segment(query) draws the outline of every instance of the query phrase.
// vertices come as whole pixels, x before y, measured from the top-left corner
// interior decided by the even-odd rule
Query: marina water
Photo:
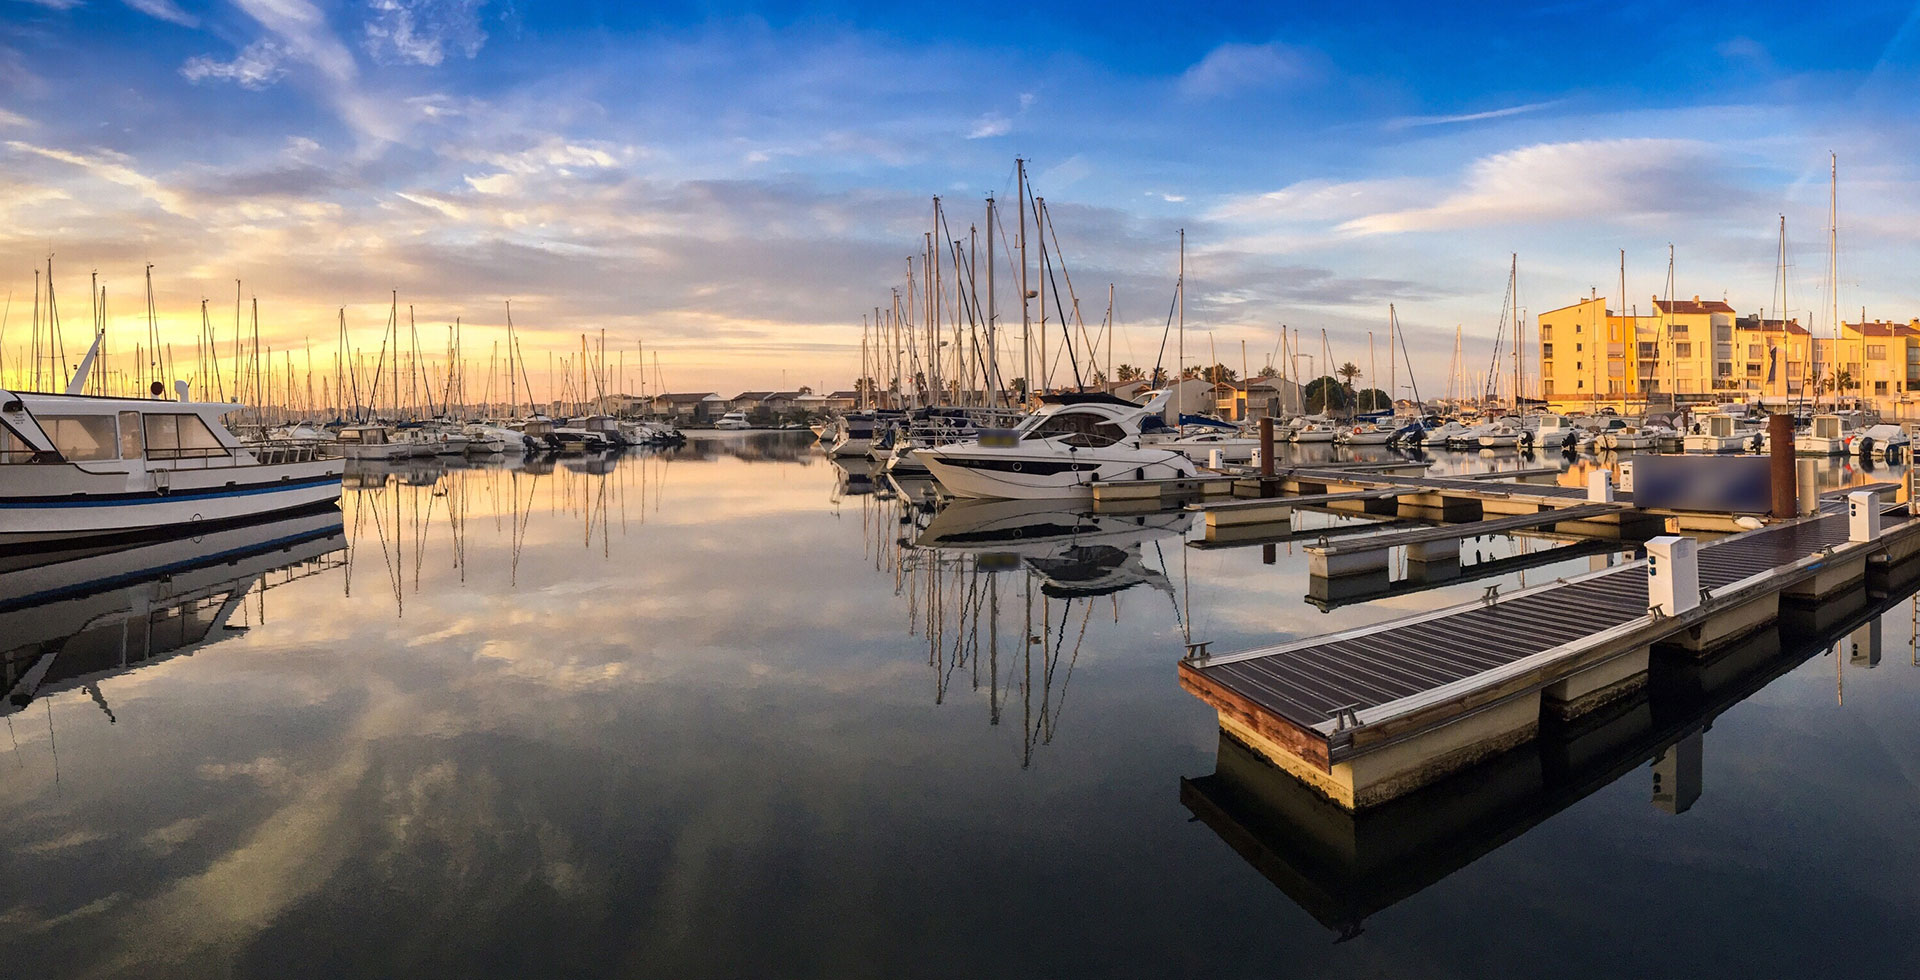
[[[1420,797],[1380,821],[1343,824],[1232,757],[1211,709],[1179,688],[1173,667],[1189,639],[1231,650],[1383,620],[1618,562],[1619,552],[1523,537],[1467,543],[1469,564],[1575,547],[1513,573],[1354,602],[1307,603],[1305,535],[1267,547],[1206,548],[1186,514],[1039,524],[987,513],[963,526],[811,451],[806,433],[721,433],[671,451],[473,466],[424,459],[352,466],[338,512],[298,516],[162,556],[172,570],[0,611],[9,685],[0,808],[9,836],[0,888],[0,957],[9,976],[849,977],[1907,975],[1915,960],[1898,931],[1920,908],[1919,810],[1917,600],[1891,595],[1842,632],[1781,627],[1742,656],[1750,688],[1716,703],[1719,679],[1655,679],[1656,694],[1699,681],[1708,693],[1656,701],[1649,720],[1612,719],[1588,757],[1554,759],[1528,804],[1464,816]],[[1520,756],[1443,785],[1451,800],[1536,761]],[[1542,464],[1507,455],[1439,454],[1447,471]],[[1825,486],[1899,479],[1901,468],[1865,472],[1834,460]],[[1301,529],[1354,519],[1301,513]]]

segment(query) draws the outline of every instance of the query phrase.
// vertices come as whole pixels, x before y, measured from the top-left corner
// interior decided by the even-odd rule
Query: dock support
[[[1777,519],[1787,519],[1796,515],[1798,505],[1796,461],[1793,439],[1793,424],[1790,416],[1782,414],[1770,415],[1768,432],[1772,491],[1772,516]]]
[[[1550,685],[1543,692],[1543,709],[1561,719],[1578,717],[1639,690],[1646,684],[1650,647],[1642,647],[1634,651],[1582,671]]]

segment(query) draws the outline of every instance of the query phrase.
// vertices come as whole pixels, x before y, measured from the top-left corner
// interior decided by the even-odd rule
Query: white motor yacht
[[[179,400],[119,398],[0,390],[0,547],[66,540],[82,536],[202,523],[211,526],[339,499],[343,461],[316,444],[275,442],[244,444],[220,422],[236,405],[189,401],[185,382],[178,383]],[[71,386],[84,386],[86,363]]]
[[[714,424],[715,429],[732,430],[742,430],[750,428],[750,423],[746,412],[740,411],[733,411],[723,414]]]
[[[915,454],[950,494],[962,497],[1035,499],[1091,496],[1092,483],[1195,477],[1198,473],[1192,460],[1179,451],[1141,446],[1140,437],[1143,418],[1159,413],[1163,399],[1157,398],[1144,406],[1101,393],[1043,396],[1043,406],[1010,430],[984,430],[976,440],[916,450]]]

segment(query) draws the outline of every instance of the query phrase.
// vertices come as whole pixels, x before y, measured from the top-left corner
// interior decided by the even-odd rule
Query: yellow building
[[[1605,297],[1597,297],[1538,315],[1540,396],[1556,411],[1587,412],[1608,408],[1623,412],[1651,408],[1658,410],[1735,401],[1780,404],[1814,395],[1816,387],[1806,379],[1820,377],[1823,351],[1797,321],[1738,315],[1727,302],[1700,299],[1666,301],[1653,296],[1647,314],[1607,310]]]

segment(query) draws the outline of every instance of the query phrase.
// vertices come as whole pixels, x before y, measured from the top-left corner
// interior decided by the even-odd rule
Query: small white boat
[[[742,430],[750,428],[750,424],[747,414],[741,411],[734,411],[723,414],[714,424],[715,429],[734,430]]]
[[[1331,424],[1315,422],[1306,422],[1295,426],[1288,441],[1298,444],[1332,443],[1337,439],[1338,431]]]
[[[349,459],[387,459],[402,458],[412,455],[412,445],[392,441],[390,432],[385,425],[373,424],[356,424],[343,427],[337,434],[336,447],[343,457]]]
[[[1384,445],[1391,439],[1394,430],[1369,423],[1364,423],[1343,428],[1336,436],[1336,442],[1349,445]]]
[[[1685,452],[1710,454],[1740,452],[1748,448],[1753,438],[1753,433],[1740,427],[1736,415],[1721,413],[1708,416],[1696,425],[1698,431],[1690,432],[1684,437],[1683,446]]]
[[[1834,414],[1822,414],[1813,416],[1808,430],[1795,436],[1795,451],[1798,455],[1821,456],[1847,455],[1850,433],[1842,417]]]
[[[1856,432],[1848,441],[1848,454],[1862,458],[1883,461],[1896,461],[1904,456],[1909,446],[1910,438],[1904,428],[1896,424],[1885,423],[1869,426]]]
[[[1427,430],[1424,439],[1425,446],[1434,447],[1447,447],[1453,439],[1465,437],[1469,427],[1456,420],[1449,420]]]

